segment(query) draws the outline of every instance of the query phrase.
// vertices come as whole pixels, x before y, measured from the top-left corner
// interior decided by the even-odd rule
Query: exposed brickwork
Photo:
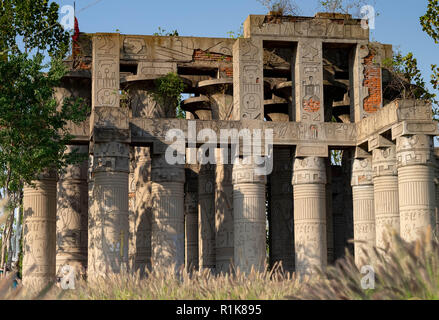
[[[222,77],[233,77],[233,57],[231,56],[218,53],[213,53],[201,50],[200,51],[199,49],[194,51],[194,55],[193,57],[194,61],[218,62],[220,62],[226,65],[226,66],[223,65],[219,67],[219,71]]]
[[[218,53],[212,53],[201,50],[195,50],[194,53],[194,60],[197,61],[206,61],[225,62],[232,62],[233,58],[232,56],[225,55]]]
[[[380,65],[374,63],[375,53],[371,53],[366,57],[364,59],[364,79],[363,86],[367,88],[369,92],[369,96],[364,99],[364,111],[369,113],[373,113],[380,109],[382,102],[382,84],[381,69]]]

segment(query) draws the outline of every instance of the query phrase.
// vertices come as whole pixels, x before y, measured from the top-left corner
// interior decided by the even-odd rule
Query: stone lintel
[[[382,109],[357,123],[357,131],[358,145],[368,141],[369,137],[375,134],[380,134],[392,128],[392,127],[400,122],[407,120],[420,120],[431,121],[432,117],[431,108],[431,103],[421,100],[395,100],[382,108]]]
[[[357,159],[364,159],[370,157],[371,155],[366,149],[361,146],[357,146],[356,148],[355,146],[354,158]]]
[[[373,135],[370,139],[369,137],[368,146],[368,151],[371,152],[376,149],[378,149],[390,147],[394,146],[394,143],[388,139],[379,134],[375,135]]]
[[[244,38],[264,37],[264,39],[279,38],[288,38],[288,41],[293,41],[290,39],[311,38],[334,39],[343,41],[347,39],[354,40],[369,40],[369,30],[361,28],[361,20],[355,19],[342,19],[323,17],[303,17],[283,16],[279,17],[275,16],[255,15],[250,15],[244,23]]]
[[[325,158],[329,157],[329,150],[328,145],[318,144],[310,144],[302,143],[297,145],[296,150],[296,157],[318,157]]]
[[[433,121],[404,121],[397,124],[392,127],[392,139],[395,140],[399,137],[409,135],[415,135],[420,134],[434,136],[439,135],[439,128],[437,122]]]
[[[219,145],[222,130],[234,130],[238,132],[243,129],[250,129],[250,134],[254,134],[260,131],[262,135],[262,144],[264,141],[264,132],[268,134],[268,129],[273,130],[273,144],[276,145],[320,144],[334,147],[357,146],[355,124],[325,123],[316,123],[312,124],[308,123],[294,122],[277,123],[273,122],[264,122],[256,120],[230,121],[207,121],[191,120],[195,125],[194,140],[189,142],[188,120],[172,119],[152,119],[138,118],[132,119],[130,123],[132,144],[138,145],[158,143],[166,145],[173,142],[166,142],[166,133],[172,129],[178,129],[182,131],[187,142],[201,145],[206,143],[204,137],[199,136],[200,131],[210,128],[214,131]]]

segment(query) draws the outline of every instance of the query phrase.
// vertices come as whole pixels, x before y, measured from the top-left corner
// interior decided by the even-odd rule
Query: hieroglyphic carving
[[[42,290],[50,283],[55,282],[56,266],[56,182],[55,175],[48,175],[35,182],[35,188],[30,186],[26,186],[23,191],[23,208],[24,212],[23,235],[23,285],[29,288],[37,290]]]
[[[314,268],[325,268],[327,261],[326,209],[326,193],[325,186],[327,182],[325,160],[324,158],[310,157],[305,158],[295,158],[294,163],[293,177],[294,193],[294,225],[295,247],[295,271],[302,275],[316,271]]]
[[[297,121],[308,122],[324,122],[323,85],[323,73],[322,42],[318,40],[310,39],[305,41],[299,41],[297,49],[295,68],[296,98],[296,117]]]
[[[346,17],[331,18],[321,17],[316,17],[312,18],[306,17],[276,17],[257,15],[250,15],[248,19],[244,22],[245,37],[256,37],[260,36],[266,38],[273,38],[277,39],[288,38],[289,41],[302,38],[311,37],[347,40],[348,39],[365,40],[369,39],[369,30],[362,28],[359,22],[354,24],[345,22]]]
[[[234,54],[234,62],[233,66],[234,70],[234,109],[233,120],[251,119],[263,120],[264,112],[264,93],[263,60],[263,53],[262,40],[244,39],[242,38],[237,40],[233,48]]]
[[[233,169],[233,197],[234,219],[234,266],[243,272],[248,273],[253,268],[257,271],[263,271],[265,268],[266,244],[266,228],[265,205],[265,192],[266,176],[259,176],[255,174],[255,165],[250,164],[236,163]]]
[[[119,34],[95,34],[93,37],[93,62],[92,85],[92,112],[90,124],[90,131],[93,135],[93,132],[97,115],[95,113],[96,107],[117,108],[120,106],[119,90],[120,84],[120,70],[119,66],[120,62],[120,53]]]
[[[215,166],[211,164],[200,165],[200,170],[198,178],[198,200],[199,234],[199,265],[200,269],[209,269],[214,272],[216,262],[215,251],[215,194],[214,190],[215,182],[215,178],[214,174]]]
[[[273,137],[275,145],[291,145],[315,143],[319,145],[338,146],[354,146],[357,144],[356,135],[356,124],[327,123],[314,123],[310,124],[306,123],[292,122],[279,123],[275,122],[243,121],[204,121],[194,120],[196,124],[196,130],[197,136],[200,131],[206,128],[213,129],[219,138],[221,129],[235,129],[239,130],[244,129],[273,129]],[[149,143],[160,142],[165,143],[166,132],[172,128],[180,129],[185,133],[185,137],[188,137],[188,127],[185,120],[132,118],[130,122],[131,134],[132,141],[136,143]],[[204,140],[200,140],[196,143],[204,143]]]
[[[351,181],[353,198],[353,212],[354,234],[354,240],[359,241],[360,242],[354,244],[355,258],[356,265],[360,267],[364,265],[371,264],[372,261],[368,260],[372,257],[371,251],[376,241],[374,202],[374,192],[372,168],[372,157],[368,156],[363,159],[354,159],[352,166],[352,177]]]
[[[232,265],[234,254],[234,225],[233,202],[233,192],[232,177],[233,165],[229,164],[222,164],[220,161],[218,152],[222,149],[217,149],[217,163],[215,166],[215,230],[216,252],[216,269],[217,273],[225,272],[229,272]]]
[[[401,236],[405,241],[413,241],[421,237],[423,232],[429,227],[434,230],[436,225],[435,204],[434,167],[435,163],[433,151],[433,140],[431,136],[423,135],[411,135],[398,137],[396,146],[398,169],[399,201]]]
[[[376,236],[376,246],[383,249],[386,248],[391,241],[391,233],[395,232],[399,233],[400,229],[399,199],[398,186],[398,178],[396,156],[396,146],[384,148],[374,150],[372,162],[374,189],[375,214]]]
[[[73,165],[69,165],[61,175],[58,183],[57,194],[57,221],[56,225],[57,233],[56,239],[57,249],[56,257],[57,273],[66,263],[75,269],[75,274],[85,276],[85,272],[87,265],[88,231],[88,186],[87,181],[88,161],[86,160],[81,163]],[[69,146],[67,152],[71,152],[76,149],[78,153],[88,155],[88,146],[83,146],[75,147]]]
[[[152,265],[153,269],[158,270],[158,268],[169,267],[173,265],[178,269],[184,264],[184,233],[185,229],[184,224],[184,191],[185,173],[184,166],[180,165],[169,165],[166,160],[164,154],[157,154],[152,156],[152,187],[151,191],[152,211],[151,244]]]

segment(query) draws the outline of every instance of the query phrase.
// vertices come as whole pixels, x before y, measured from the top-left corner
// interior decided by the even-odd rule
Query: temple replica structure
[[[56,90],[58,102],[67,97],[81,97],[90,103],[92,111],[88,120],[81,125],[68,125],[75,138],[67,152],[77,151],[89,155],[89,161],[69,167],[61,175],[45,174],[36,184],[36,188],[27,187],[24,192],[24,246],[23,285],[43,286],[55,278],[61,268],[67,264],[90,279],[123,271],[135,272],[174,266],[210,270],[215,273],[229,272],[232,266],[245,272],[281,262],[285,272],[310,273],[316,267],[324,267],[343,257],[347,248],[353,253],[359,266],[373,264],[364,255],[371,246],[388,249],[391,231],[398,232],[404,240],[415,241],[425,230],[437,228],[438,189],[436,179],[439,171],[433,140],[438,133],[437,123],[432,120],[431,102],[399,99],[389,87],[390,75],[382,63],[393,56],[392,46],[369,42],[369,31],[349,15],[318,14],[314,17],[286,17],[250,15],[244,24],[244,37],[239,39],[125,35],[114,33],[81,34],[69,62],[71,71]],[[170,129],[178,129],[185,133],[187,158],[206,141],[200,131],[210,129],[219,134],[220,129],[273,129],[273,154],[262,148],[259,156],[272,158],[273,170],[268,176],[257,175],[254,163],[222,164],[169,164],[164,156],[170,143],[165,136]],[[175,106],[154,95],[156,80],[170,73],[179,74],[189,98],[181,103],[187,119],[177,119]],[[191,123],[196,123],[195,142],[189,142]],[[341,165],[330,160],[332,152],[339,152]],[[219,151],[210,157],[219,158]]]

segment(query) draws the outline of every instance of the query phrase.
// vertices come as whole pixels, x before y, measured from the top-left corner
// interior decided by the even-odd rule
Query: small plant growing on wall
[[[171,72],[165,76],[155,80],[155,90],[153,94],[155,100],[162,104],[168,105],[176,110],[177,118],[185,118],[185,115],[180,106],[181,102],[181,96],[184,90],[184,84],[182,79],[175,73]]]
[[[276,16],[297,15],[298,15],[299,11],[299,7],[298,6],[294,1],[288,0],[256,0],[268,9],[270,14]]]

